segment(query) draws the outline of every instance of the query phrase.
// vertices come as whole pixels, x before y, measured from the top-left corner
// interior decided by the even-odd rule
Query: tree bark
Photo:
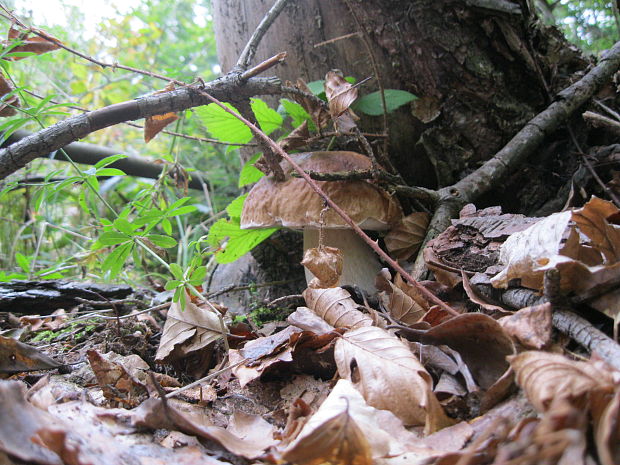
[[[329,69],[336,68],[359,79],[374,75],[370,54],[376,64],[382,87],[408,90],[421,98],[389,116],[389,155],[398,170],[410,185],[436,188],[453,184],[494,155],[528,121],[550,103],[556,92],[569,84],[577,71],[583,70],[588,64],[576,49],[568,44],[558,30],[543,27],[529,10],[525,1],[504,0],[463,2],[454,0],[299,0],[288,4],[260,44],[256,61],[283,51],[288,53],[286,65],[274,70],[283,79],[295,80],[298,76],[307,81],[322,79]],[[553,197],[570,176],[577,163],[574,155],[567,154],[566,133],[551,135],[553,149],[542,154],[486,197],[489,203],[503,203],[507,210],[532,211]],[[243,45],[272,2],[264,0],[213,0],[219,58],[224,70],[232,65]],[[362,127],[374,130],[381,127],[381,117],[363,117]],[[352,33],[358,35],[319,47],[314,45]],[[375,81],[359,90],[361,94],[376,90]],[[550,173],[559,169],[562,176],[553,178]],[[371,44],[370,52],[364,46],[363,37]]]

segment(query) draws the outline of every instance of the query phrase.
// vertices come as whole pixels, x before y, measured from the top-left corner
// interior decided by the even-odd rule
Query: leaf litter
[[[612,318],[618,315],[615,305],[600,304],[618,291],[618,210],[602,200],[592,199],[584,208],[538,220],[466,208],[461,218],[426,247],[425,254],[439,281],[423,284],[463,313],[457,316],[443,312],[401,279],[383,270],[377,277],[377,294],[364,301],[334,284],[341,267],[337,251],[316,251],[307,260],[321,278],[303,292],[305,302],[265,336],[253,328],[233,325],[225,309],[189,300],[171,305],[165,318],[111,320],[80,343],[59,336],[74,317],[70,308],[56,326],[45,326],[36,319],[23,319],[21,337],[32,345],[7,337],[0,337],[0,371],[7,380],[0,380],[0,456],[6,463],[75,464],[172,463],[225,464],[439,464],[456,463],[505,464],[620,463],[620,372],[595,352],[589,354],[552,330],[558,299],[510,308],[493,285],[509,286],[521,292],[545,292],[545,270],[559,270],[564,307],[578,303],[585,310]],[[32,338],[42,331],[57,332],[47,349]],[[43,375],[37,370],[61,369],[59,374]],[[220,315],[227,324],[227,333],[221,332]],[[193,386],[191,378],[208,375]]]

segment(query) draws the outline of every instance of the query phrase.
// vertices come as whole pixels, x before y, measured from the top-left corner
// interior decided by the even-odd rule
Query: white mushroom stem
[[[375,252],[351,229],[324,229],[323,245],[338,248],[344,256],[343,271],[339,285],[355,285],[371,294],[376,293],[375,282],[375,277],[382,267]],[[304,253],[308,248],[319,247],[319,229],[304,228],[303,233],[303,241]],[[309,270],[305,269],[307,284],[315,277]]]

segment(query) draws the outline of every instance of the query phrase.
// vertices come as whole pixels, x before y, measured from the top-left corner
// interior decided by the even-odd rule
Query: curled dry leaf
[[[337,285],[342,274],[344,260],[343,255],[338,248],[326,246],[319,246],[319,247],[307,249],[302,260],[301,264],[307,268],[315,277],[309,284],[309,287],[316,288],[329,288]]]
[[[388,463],[381,460],[386,457],[392,457],[405,453],[419,439],[404,428],[402,421],[388,411],[376,409],[368,405],[362,396],[348,380],[341,379],[318,410],[306,423],[297,438],[282,452],[285,460],[301,464],[320,464],[324,463],[353,465],[369,463],[378,464]],[[431,455],[432,450],[418,447],[418,454],[410,452],[406,456],[412,460]]]
[[[418,251],[424,239],[429,222],[429,215],[424,212],[415,212],[405,217],[394,227],[390,231],[384,238],[386,247],[392,256],[400,260],[406,260],[415,255]]]
[[[372,325],[372,319],[358,310],[357,305],[348,292],[341,288],[318,289],[308,288],[302,293],[309,308],[328,323],[336,328],[357,328]]]
[[[548,345],[551,341],[552,331],[552,308],[549,302],[543,304],[524,308],[509,316],[507,316],[499,320],[505,331],[524,347],[534,349],[541,349]]]
[[[586,395],[592,400],[597,396],[606,395],[614,391],[614,384],[613,375],[599,365],[591,362],[574,361],[558,354],[536,351],[529,351],[508,358],[517,376],[517,382],[524,390],[529,400],[540,413],[548,410],[552,402],[558,399],[581,402]]]
[[[146,144],[151,140],[169,124],[179,119],[176,113],[172,112],[168,112],[164,114],[150,116],[145,119],[144,132],[144,138]],[[154,92],[154,95],[169,92],[175,89],[174,85],[171,81],[164,89]]]
[[[428,308],[421,305],[403,290],[390,281],[391,277],[387,269],[384,269],[377,275],[375,283],[377,289],[381,291],[380,296],[385,306],[393,318],[405,325],[413,325],[422,319]],[[413,293],[418,290],[412,288]],[[401,281],[401,285],[407,284]]]
[[[307,97],[297,94],[292,94],[292,98],[304,108],[310,115],[314,124],[319,131],[324,128],[329,124],[330,118],[329,112],[324,109],[324,104],[320,99]],[[298,79],[294,86],[299,90],[311,96],[312,92],[307,85],[302,79]],[[293,86],[293,83],[287,82],[287,86]]]
[[[368,404],[376,408],[389,410],[409,425],[426,425],[427,432],[433,432],[450,423],[432,391],[432,379],[418,360],[407,347],[397,338],[383,329],[375,327],[363,327],[348,332],[337,341],[334,354],[340,376],[353,382],[365,398]]]
[[[180,302],[173,302],[168,312],[159,347],[155,356],[156,361],[168,363],[173,360],[181,359],[196,351],[204,348],[222,336],[222,330],[218,316],[209,308],[200,308],[187,297],[185,307],[181,308]]]
[[[21,41],[21,44],[11,49],[11,52],[27,52],[34,53],[38,55],[59,49],[62,42],[49,34],[39,29],[31,28],[31,30],[25,30],[20,32],[14,23],[8,31],[8,39],[5,43],[6,46],[15,40]],[[26,58],[26,56],[6,57],[5,59],[12,61],[17,61]]]
[[[445,345],[458,352],[467,365],[478,385],[483,389],[488,389],[505,374],[509,367],[506,357],[515,353],[514,344],[497,321],[486,315],[478,313],[468,313],[450,319],[432,328],[420,335],[419,339],[423,344]]]
[[[620,389],[617,389],[615,394],[612,400],[606,404],[599,416],[595,411],[594,418],[594,432],[598,455],[600,460],[603,465],[614,465],[620,463]]]
[[[340,70],[331,70],[326,74],[324,86],[329,106],[331,116],[338,131],[344,133],[350,132],[356,125],[355,121],[359,119],[349,108],[352,103],[357,99],[357,89],[344,79]]]
[[[348,110],[351,105],[357,98],[357,89],[353,87],[351,83],[347,82],[344,78],[341,71],[337,70],[330,70],[325,77],[325,90],[329,105],[331,115],[334,119],[338,117]]]

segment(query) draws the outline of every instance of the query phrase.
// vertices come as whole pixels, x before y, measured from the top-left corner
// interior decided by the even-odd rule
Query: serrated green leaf
[[[228,240],[223,248],[216,252],[215,256],[218,263],[229,263],[234,261],[241,257],[275,232],[279,228],[261,229],[257,229],[253,230],[249,229],[244,230],[240,229],[239,220],[234,218],[230,220],[219,220],[211,226],[207,240],[210,245],[217,245],[227,238]]]
[[[376,91],[359,98],[352,106],[354,110],[373,116],[377,116],[383,114],[380,91]],[[385,89],[385,99],[388,113],[393,111],[401,106],[407,104],[418,97],[406,91],[394,89]]]
[[[118,154],[116,155],[108,156],[97,162],[94,166],[97,169],[105,167],[121,159],[127,158],[129,156],[122,154]]]
[[[263,100],[256,98],[251,98],[251,107],[258,123],[262,131],[268,135],[282,126],[283,121],[282,116],[268,106]]]
[[[170,271],[174,277],[178,280],[183,280],[184,278],[184,272],[181,266],[175,263],[172,263],[168,266],[170,267]]]
[[[145,237],[156,245],[163,248],[169,248],[177,246],[177,241],[173,238],[169,236],[162,235],[156,234],[150,234]]]
[[[231,218],[240,219],[243,207],[243,204],[248,194],[243,194],[232,201],[226,208],[227,213]]]
[[[24,272],[29,273],[30,271],[30,261],[27,257],[22,254],[18,252],[15,255],[15,260],[17,264]]]
[[[237,143],[241,144],[248,143],[252,138],[252,134],[249,128],[242,122],[216,104],[213,103],[208,105],[199,107],[195,109],[196,113],[206,127],[212,137],[224,142]],[[230,104],[224,102],[224,105],[238,113],[238,111]]]
[[[131,240],[130,236],[124,233],[115,231],[109,231],[101,234],[98,239],[97,242],[103,246],[111,246],[123,243]]]
[[[255,167],[254,164],[260,157],[263,153],[257,153],[249,160],[245,163],[240,172],[239,177],[238,187],[242,187],[252,183],[256,182],[264,176],[264,173]]]

